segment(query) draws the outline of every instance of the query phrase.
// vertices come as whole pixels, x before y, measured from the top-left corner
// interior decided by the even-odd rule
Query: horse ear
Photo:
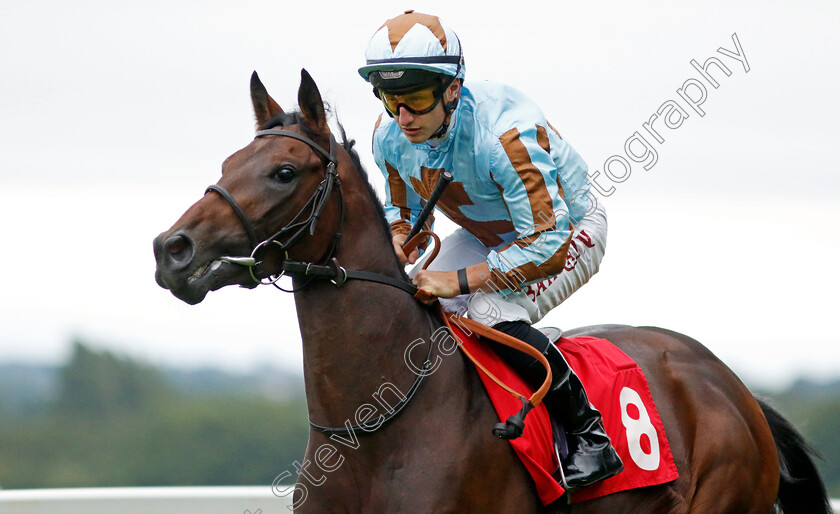
[[[256,71],[254,71],[251,76],[250,85],[251,97],[256,119],[256,124],[258,129],[265,122],[275,116],[284,113],[282,109],[268,93],[265,87],[260,80]]]
[[[329,134],[324,105],[319,91],[313,79],[305,69],[301,69],[301,82],[298,95],[298,100],[303,120],[309,128],[317,133],[326,135]]]

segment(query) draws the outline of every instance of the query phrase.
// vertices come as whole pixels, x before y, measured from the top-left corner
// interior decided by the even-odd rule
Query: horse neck
[[[389,381],[405,394],[414,377],[402,358],[406,348],[419,337],[428,338],[431,328],[425,309],[404,291],[388,285],[359,280],[350,280],[339,288],[326,281],[317,281],[295,294],[295,298],[303,345],[306,389],[311,418],[320,424],[329,423],[341,426],[345,419],[352,419],[357,406],[367,402],[383,383]],[[346,207],[343,235],[336,253],[337,261],[347,269],[370,271],[396,278],[402,277],[389,237],[380,220],[380,214],[360,174],[342,174],[342,186]]]

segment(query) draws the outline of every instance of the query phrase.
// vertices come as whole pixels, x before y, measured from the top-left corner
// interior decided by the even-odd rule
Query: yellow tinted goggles
[[[439,86],[435,85],[409,93],[396,94],[380,91],[379,96],[387,110],[393,115],[398,115],[400,106],[406,109],[411,113],[417,115],[427,113],[434,109],[441,97],[438,96]]]

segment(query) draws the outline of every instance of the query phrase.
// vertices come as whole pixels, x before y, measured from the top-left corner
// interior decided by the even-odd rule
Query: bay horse
[[[270,96],[255,72],[251,78],[251,96],[258,128],[256,139],[224,160],[221,178],[167,230],[154,239],[157,283],[188,304],[200,303],[209,291],[236,284],[246,287],[275,281],[281,274],[291,275],[303,347],[306,396],[312,426],[303,463],[295,463],[298,481],[293,493],[296,512],[411,513],[533,513],[566,510],[584,513],[652,512],[663,513],[768,513],[779,507],[785,512],[830,512],[824,487],[802,437],[778,413],[752,395],[731,370],[700,343],[684,335],[658,328],[610,325],[586,327],[567,332],[567,336],[590,335],[609,340],[637,362],[646,375],[667,434],[679,478],[666,484],[627,491],[572,505],[541,506],[531,479],[507,442],[493,437],[490,429],[498,420],[474,368],[462,357],[432,344],[440,321],[407,293],[409,281],[394,253],[384,211],[370,185],[350,140],[337,143],[328,125],[323,101],[314,80],[302,69],[297,110],[286,114]],[[426,364],[435,363],[435,373],[410,373],[403,355],[414,340],[429,348]]]

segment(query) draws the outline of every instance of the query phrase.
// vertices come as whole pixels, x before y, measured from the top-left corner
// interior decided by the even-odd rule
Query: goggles
[[[400,107],[404,108],[414,115],[420,115],[425,114],[433,110],[441,100],[443,91],[437,83],[421,89],[412,92],[402,93],[390,93],[383,91],[378,91],[378,96],[389,113],[393,116],[398,116]]]

